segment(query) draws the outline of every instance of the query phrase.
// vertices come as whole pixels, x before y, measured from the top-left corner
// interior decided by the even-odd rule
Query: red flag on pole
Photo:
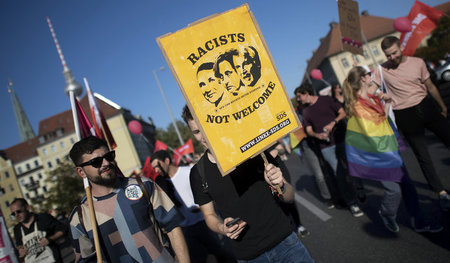
[[[88,96],[91,113],[92,118],[97,137],[106,140],[110,146],[111,150],[117,147],[116,143],[108,126],[105,118],[104,117],[102,112],[101,112],[96,100],[91,91],[88,83],[85,77],[84,80]]]
[[[194,149],[193,147],[193,143],[191,139],[189,139],[185,144],[174,150],[173,158],[173,162],[178,166],[180,161],[182,157],[183,156],[190,153],[193,153]]]
[[[95,136],[95,130],[92,126],[89,120],[83,110],[80,103],[77,98],[75,98],[76,108],[81,137],[82,139],[88,137],[92,135]]]
[[[408,18],[412,24],[412,30],[406,33],[402,33],[400,39],[401,45],[404,49],[402,53],[407,56],[412,56],[423,39],[437,26],[437,22],[443,14],[442,12],[431,7],[419,1],[416,1],[409,13]]]
[[[144,177],[151,178],[154,182],[156,178],[159,175],[152,166],[150,157],[147,157],[146,161],[145,162],[144,166],[142,170],[142,175],[143,173]]]
[[[154,152],[156,152],[160,150],[165,150],[167,151],[168,146],[162,142],[158,140],[156,140],[154,150]]]

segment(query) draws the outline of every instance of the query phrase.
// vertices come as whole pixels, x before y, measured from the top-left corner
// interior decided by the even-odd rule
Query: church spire
[[[10,94],[13,107],[21,139],[22,142],[26,141],[35,137],[37,137],[36,136],[29,121],[19,100],[13,88],[13,84],[11,80],[9,80],[8,87],[8,91]]]

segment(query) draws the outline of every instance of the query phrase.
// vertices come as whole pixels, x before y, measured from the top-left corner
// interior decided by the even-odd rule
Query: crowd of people
[[[294,200],[295,189],[291,183],[289,172],[283,162],[287,144],[283,141],[264,152],[265,159],[259,155],[242,163],[226,176],[222,176],[215,159],[189,109],[185,105],[182,116],[194,136],[206,149],[195,165],[177,167],[173,164],[168,151],[156,151],[151,158],[151,165],[159,175],[153,180],[138,176],[128,178],[119,175],[114,153],[103,140],[92,136],[83,139],[73,145],[70,155],[78,175],[89,180],[94,206],[90,209],[86,196],[74,209],[69,218],[71,240],[77,262],[96,262],[101,253],[103,262],[207,262],[208,255],[214,256],[217,262],[315,262],[299,238],[310,234],[301,222]],[[397,212],[403,198],[411,218],[411,227],[418,232],[440,232],[444,227],[426,221],[420,207],[416,191],[400,154],[398,129],[411,147],[432,190],[436,192],[441,209],[445,211],[450,208],[450,197],[437,175],[427,149],[424,132],[425,128],[430,129],[446,146],[450,147],[450,128],[447,118],[447,109],[430,77],[424,62],[418,58],[402,56],[399,39],[387,36],[382,42],[382,49],[388,60],[372,73],[368,68],[357,66],[351,69],[342,85],[332,85],[332,96],[317,96],[311,86],[303,84],[294,91],[299,105],[296,110],[308,137],[298,144],[298,149],[313,173],[321,196],[329,208],[347,207],[353,217],[359,217],[364,215],[358,204],[365,201],[364,179],[378,182],[384,193],[378,212],[387,230],[398,233]],[[11,212],[18,222],[13,230],[19,257],[26,262],[63,262],[56,243],[67,231],[62,223],[48,214],[33,214],[25,199],[15,199],[11,205]],[[205,99],[216,106],[221,102],[223,94],[216,94],[211,83],[217,79],[225,82],[229,71],[244,78],[235,85],[229,85],[230,95],[242,91],[242,87],[255,85],[259,78],[249,74],[253,69],[244,69],[244,62],[237,63],[232,52],[221,54],[215,63],[206,63],[199,67],[197,77]],[[247,47],[241,51],[246,61],[254,60],[258,52],[251,47]],[[95,226],[91,224],[92,211],[95,211]],[[436,101],[441,110],[434,108],[432,100]]]

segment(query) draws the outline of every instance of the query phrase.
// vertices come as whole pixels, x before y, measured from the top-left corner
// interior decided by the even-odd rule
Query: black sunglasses
[[[25,212],[21,210],[15,210],[17,211],[13,211],[11,214],[11,216],[17,216],[15,215]]]
[[[113,162],[115,159],[115,152],[114,150],[107,153],[101,157],[97,157],[90,160],[80,164],[76,166],[81,167],[82,167],[90,165],[94,167],[95,168],[99,168],[102,166],[103,160],[104,159],[105,159],[109,162]]]

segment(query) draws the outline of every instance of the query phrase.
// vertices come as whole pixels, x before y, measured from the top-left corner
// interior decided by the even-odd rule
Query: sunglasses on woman
[[[86,162],[79,164],[78,167],[82,167],[90,165],[94,167],[95,168],[99,168],[102,166],[103,160],[104,159],[105,159],[109,162],[113,162],[115,159],[115,151],[113,150],[100,157],[97,157],[90,160]]]

